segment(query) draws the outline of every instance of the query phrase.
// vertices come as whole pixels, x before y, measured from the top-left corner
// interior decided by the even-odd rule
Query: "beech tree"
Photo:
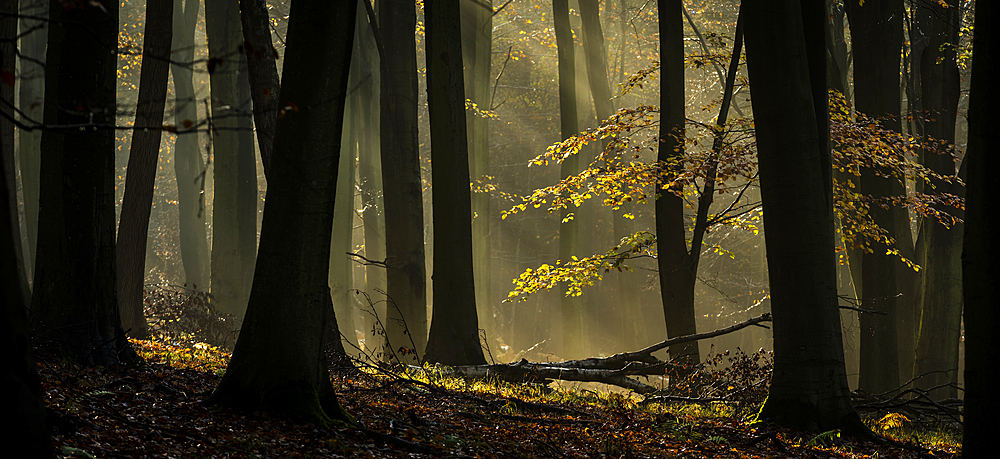
[[[154,181],[162,131],[157,127],[162,126],[166,97],[170,52],[172,41],[174,0],[148,0],[146,4],[146,22],[143,34],[143,57],[135,124],[133,132],[117,239],[118,293],[123,325],[133,338],[145,338],[148,333],[143,310],[143,292],[147,236],[154,189]]]
[[[40,175],[39,230],[32,306],[39,320],[33,324],[36,337],[56,340],[67,353],[86,365],[108,365],[137,359],[122,330],[117,298],[115,247],[114,150],[116,67],[116,48],[118,29],[118,2],[106,0],[74,9],[66,8],[59,2],[51,3],[47,55],[45,124],[52,128],[42,135],[42,158]]]
[[[425,360],[452,365],[486,363],[479,341],[472,249],[472,224],[467,133],[465,118],[465,92],[463,78],[459,1],[455,0],[437,0],[425,4],[428,103],[430,120],[433,195],[434,245],[433,313],[425,355]]]
[[[774,330],[774,368],[769,393],[757,419],[811,431],[841,430],[860,435],[870,434],[852,405],[845,371],[837,294],[834,245],[832,172],[829,144],[825,47],[826,16],[822,3],[782,0],[766,4],[755,1],[742,5],[756,130],[761,189]]]
[[[415,38],[413,32],[416,27],[416,11],[414,3],[407,0],[380,0],[377,4],[380,30],[382,35],[385,57],[380,63],[384,77],[380,81],[380,124],[383,195],[385,204],[387,308],[386,330],[388,342],[396,348],[407,347],[412,338],[415,354],[407,354],[409,360],[418,355],[423,355],[427,340],[426,271],[425,263],[422,189],[417,131],[417,104],[418,100]]]
[[[350,419],[338,401],[328,374],[323,343],[327,325],[336,322],[328,284],[330,246],[343,119],[358,2],[354,0],[337,1],[296,1],[291,6],[280,100],[281,107],[276,128],[267,202],[262,223],[259,255],[245,320],[226,373],[211,398],[211,402],[247,411],[265,411],[324,426],[334,419]]]
[[[1000,168],[1000,161],[993,146],[995,127],[990,116],[992,109],[1000,100],[993,58],[998,56],[995,42],[997,38],[994,23],[997,3],[984,1],[976,4],[975,35],[973,49],[974,59],[969,107],[969,140],[965,158],[968,162],[967,199],[962,258],[966,362],[965,373],[965,401],[962,455],[968,458],[987,457],[995,452],[995,432],[990,423],[1000,406],[995,393],[997,370],[993,360],[1000,345],[1000,337],[995,328],[1000,319],[1000,311],[997,307],[995,285],[1000,273],[997,260],[1000,255],[1000,243],[993,229],[995,223],[991,189],[994,182],[993,172]]]

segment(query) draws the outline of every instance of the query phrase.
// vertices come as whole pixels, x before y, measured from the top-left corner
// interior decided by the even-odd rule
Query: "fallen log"
[[[605,358],[593,358],[555,362],[533,363],[525,359],[509,364],[451,366],[437,366],[433,372],[443,376],[483,379],[493,378],[513,383],[530,382],[548,383],[554,380],[603,383],[617,386],[632,390],[640,394],[647,394],[656,391],[655,387],[643,383],[628,376],[641,376],[664,375],[667,369],[678,365],[655,358],[652,353],[666,348],[672,345],[724,335],[751,326],[771,321],[771,317],[768,313],[728,327],[708,332],[672,338],[637,351],[616,354]],[[421,367],[409,367],[416,371],[426,371]]]

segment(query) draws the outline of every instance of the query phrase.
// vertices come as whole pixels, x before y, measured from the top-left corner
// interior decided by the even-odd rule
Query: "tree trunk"
[[[460,8],[458,0],[440,0],[425,4],[428,105],[430,120],[433,195],[434,241],[433,313],[425,358],[429,361],[452,365],[485,363],[479,340],[474,277],[473,272],[471,200],[469,190],[469,162],[465,115],[465,93],[462,70],[462,49],[460,23]]]
[[[245,56],[237,56],[239,67],[236,83],[236,98],[241,113],[237,120],[237,134],[239,145],[237,153],[236,196],[236,234],[240,260],[239,271],[244,298],[248,297],[252,284],[257,245],[257,222],[259,194],[257,179],[257,153],[255,149],[254,128],[255,119],[248,113],[251,109],[251,90],[248,72],[247,60]]]
[[[194,35],[200,2],[196,0],[174,0],[173,18],[174,30],[171,49],[173,54],[171,68],[175,98],[174,109],[175,123],[179,131],[174,140],[174,168],[178,190],[179,237],[181,255],[185,272],[185,287],[195,290],[207,290],[209,286],[209,261],[204,188],[206,170],[198,139],[197,122],[197,103],[193,83]]]
[[[19,47],[20,57],[20,75],[17,82],[19,94],[19,107],[23,117],[40,124],[43,120],[44,79],[46,47],[48,31],[48,3],[44,0],[20,0],[20,11],[25,17],[20,18],[20,33],[25,35],[20,37]],[[24,209],[27,247],[23,255],[27,277],[32,280],[35,267],[35,249],[37,240],[38,220],[40,152],[41,130],[22,130],[18,132],[18,148]]]
[[[357,4],[355,0],[336,2],[296,2],[292,5],[285,58],[285,72],[279,100],[283,103],[276,129],[268,197],[262,225],[259,258],[246,317],[230,365],[210,401],[245,411],[263,411],[325,426],[333,419],[350,420],[349,415],[341,407],[330,381],[323,349],[323,337],[328,321],[335,320],[328,284],[330,245],[342,128]]]
[[[143,34],[143,54],[138,101],[130,151],[116,247],[118,270],[118,293],[123,327],[131,337],[141,339],[148,337],[148,331],[143,309],[143,291],[147,237],[161,135],[166,95],[172,34],[173,0],[148,0],[146,7],[146,22]]]
[[[686,237],[683,199],[671,192],[669,177],[658,186],[658,196],[655,203],[657,244],[657,260],[663,307],[669,338],[696,333],[694,306],[694,288],[697,271],[697,259],[691,256],[697,252],[693,249],[689,252]],[[672,162],[680,161],[684,154],[685,111],[683,47],[682,4],[681,0],[659,0],[658,4],[659,14],[661,81],[661,119],[657,160],[669,167]],[[669,349],[671,358],[701,362],[697,342],[688,342]]]
[[[492,0],[461,0],[462,24],[462,46],[467,98],[471,100],[482,110],[490,110],[490,90],[493,4]],[[471,197],[473,217],[473,251],[477,312],[481,327],[488,339],[494,338],[494,305],[497,301],[493,296],[491,287],[492,241],[490,230],[490,193],[473,193]],[[470,174],[473,183],[490,174],[488,120],[473,111],[466,111],[469,142]]]
[[[19,280],[22,297],[29,298],[31,294],[27,280],[25,259],[21,241],[21,229],[19,214],[17,207],[17,178],[15,162],[13,117],[15,97],[15,84],[8,85],[6,81],[0,84],[0,109],[4,113],[0,118],[0,159],[3,163],[5,172],[2,176],[7,190],[9,215],[7,219],[16,244],[13,246],[15,258],[17,276]],[[4,41],[0,42],[0,69],[6,74],[15,75],[15,55],[17,28],[18,22],[16,16],[18,8],[17,1],[6,0],[0,3],[0,10],[4,15],[0,21],[0,36]]]
[[[1000,400],[996,395],[997,368],[994,360],[1000,341],[995,325],[1000,322],[1000,311],[996,303],[996,283],[1000,275],[1000,268],[996,261],[1000,255],[1000,245],[995,230],[995,212],[992,194],[995,183],[994,173],[1000,166],[1000,160],[992,144],[995,140],[995,126],[990,114],[1000,100],[993,63],[1000,62],[994,42],[997,38],[994,29],[996,2],[982,1],[976,5],[974,56],[969,107],[969,135],[966,156],[968,177],[966,181],[966,212],[962,258],[965,336],[965,402],[963,442],[963,458],[988,457],[995,453],[996,434],[990,423],[1000,406]]]
[[[262,165],[266,176],[269,170],[273,147],[274,130],[277,117],[277,98],[279,87],[279,77],[276,64],[277,54],[271,42],[270,23],[266,2],[262,0],[240,0],[240,17],[243,35],[243,49],[245,53],[253,111],[253,119]]]
[[[929,393],[934,399],[954,398],[958,396],[959,343],[961,338],[962,294],[961,261],[962,227],[960,223],[949,228],[927,219],[921,228],[924,233],[925,243],[923,294],[919,332],[917,340],[914,376],[927,375],[915,382],[917,386],[924,389],[937,388]],[[958,43],[961,14],[958,1],[951,0],[949,9],[935,3],[921,7],[931,9],[928,22],[921,24],[921,32],[930,39],[921,58],[920,76],[923,107],[926,111],[924,126],[924,134],[940,142],[955,143],[955,129],[960,91],[959,71],[955,59],[955,49],[951,44]],[[956,166],[952,154],[928,151],[924,155],[923,164],[939,175],[950,176],[956,175]],[[961,187],[934,180],[933,185],[937,191],[962,194]],[[961,212],[946,208],[941,210],[962,218]],[[949,383],[953,386],[940,387]]]
[[[214,308],[218,311],[242,317],[246,308],[246,290],[243,282],[239,235],[238,201],[239,151],[238,119],[241,114],[237,91],[237,72],[241,56],[237,51],[242,35],[239,19],[239,6],[237,0],[214,0],[206,2],[205,16],[209,55],[208,67],[211,86],[211,128],[214,188],[212,224],[211,270],[211,290]]]
[[[774,329],[774,370],[768,397],[759,414],[759,419],[811,431],[843,430],[849,433],[871,435],[852,406],[844,367],[835,268],[831,159],[827,145],[829,133],[824,41],[826,17],[821,3],[782,0],[765,5],[761,2],[749,2],[743,5],[752,100],[756,123],[762,203],[766,217],[764,221]]]
[[[0,321],[0,369],[0,395],[0,410],[8,420],[9,425],[0,431],[0,441],[9,446],[7,454],[17,457],[32,458],[53,458],[53,450],[49,431],[45,421],[46,409],[42,398],[36,364],[33,355],[26,317],[28,297],[23,296],[21,274],[17,270],[16,247],[22,243],[11,229],[16,219],[11,220],[10,200],[7,187],[0,187],[0,215],[5,216],[5,221],[0,224],[0,300],[3,306],[3,315]],[[1,37],[5,39],[13,38],[15,29],[13,15],[5,16],[17,10],[16,2],[0,1],[0,10],[5,15],[0,24]],[[13,59],[13,53],[4,52],[0,56],[0,66]],[[0,162],[0,176],[6,176],[8,170],[6,162]]]
[[[385,208],[387,284],[388,298],[386,328],[388,343],[395,349],[416,347],[407,362],[414,362],[413,357],[423,354],[427,341],[426,275],[424,244],[423,204],[417,131],[417,104],[418,98],[415,39],[416,15],[414,3],[406,0],[382,0],[378,2],[380,27],[386,55],[381,64],[385,70],[381,83],[380,103],[381,109],[380,122],[382,173]]]
[[[859,111],[877,119],[884,128],[900,132],[899,113],[900,107],[899,78],[903,12],[901,0],[877,0],[860,5],[856,2],[846,2],[853,43],[865,45],[854,47],[854,69],[856,106]],[[897,260],[885,254],[886,245],[875,244],[873,253],[863,253],[861,257],[862,284],[861,304],[864,309],[882,311],[886,315],[864,314],[860,315],[861,335],[859,388],[876,394],[898,389],[899,379],[896,296],[898,292],[895,273]],[[860,193],[877,198],[891,196],[900,189],[893,186],[892,179],[880,177],[877,170],[863,170],[860,180]],[[908,228],[897,228],[893,211],[873,204],[870,211],[874,222],[893,238]]]
[[[45,124],[58,128],[43,134],[38,247],[32,306],[37,313],[36,336],[53,339],[83,365],[109,365],[137,359],[122,331],[118,305],[115,262],[114,143],[116,68],[116,56],[107,49],[108,43],[115,43],[118,32],[118,3],[105,0],[98,5],[67,11],[58,1],[51,4],[47,56]]]

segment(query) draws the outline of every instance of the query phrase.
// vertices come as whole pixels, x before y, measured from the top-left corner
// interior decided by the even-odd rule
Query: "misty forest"
[[[2,412],[11,422],[0,436],[9,457],[490,457],[783,457],[991,457],[990,417],[1000,410],[996,375],[998,243],[987,231],[985,177],[1000,169],[986,142],[986,110],[998,89],[990,63],[992,1],[958,0],[0,0],[0,128],[2,228]]]

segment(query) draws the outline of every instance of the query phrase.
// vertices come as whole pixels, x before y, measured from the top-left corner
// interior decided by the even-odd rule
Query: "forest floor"
[[[359,458],[420,457],[541,458],[625,457],[750,458],[896,458],[961,457],[956,435],[933,431],[916,431],[897,425],[871,424],[890,436],[907,440],[883,443],[861,442],[830,432],[818,435],[769,426],[751,427],[746,421],[748,410],[739,414],[729,407],[678,403],[642,405],[624,395],[615,392],[550,390],[542,386],[466,382],[454,379],[414,379],[356,371],[334,372],[333,383],[344,406],[369,432],[343,425],[331,427],[300,425],[262,413],[239,413],[206,405],[206,399],[223,374],[229,355],[206,345],[179,348],[157,340],[132,342],[148,364],[130,368],[85,368],[62,362],[56,355],[43,349],[36,350],[46,403],[54,415],[54,442],[60,457],[133,458],[217,458],[355,457]]]

